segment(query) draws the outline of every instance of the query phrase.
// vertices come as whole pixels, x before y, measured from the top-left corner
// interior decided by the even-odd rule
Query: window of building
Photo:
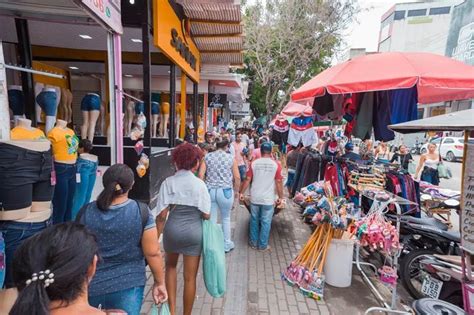
[[[386,18],[386,19],[381,22],[381,28],[385,27],[387,25],[391,24],[393,22],[394,18],[394,13],[391,14],[391,15]]]
[[[401,20],[405,18],[406,11],[395,11],[394,19],[397,20]]]
[[[450,12],[450,7],[438,7],[436,8],[430,8],[430,10],[429,14],[432,15],[436,15],[449,14]]]
[[[427,9],[419,9],[415,10],[409,10],[407,16],[410,17],[421,16],[425,16],[427,12]]]

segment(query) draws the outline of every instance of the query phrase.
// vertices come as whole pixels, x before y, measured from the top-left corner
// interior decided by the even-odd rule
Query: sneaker
[[[230,249],[225,251],[226,254],[229,253],[234,250],[234,247],[230,248]]]
[[[249,242],[249,244],[248,244],[251,249],[258,250],[257,246],[252,244]]]

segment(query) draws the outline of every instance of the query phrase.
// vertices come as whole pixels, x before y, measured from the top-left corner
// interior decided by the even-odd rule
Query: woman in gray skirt
[[[166,254],[166,286],[168,293],[168,300],[171,314],[174,315],[176,311],[177,265],[180,254],[183,254],[184,278],[184,294],[183,301],[184,306],[183,315],[191,314],[196,290],[196,280],[202,248],[202,219],[209,219],[211,204],[210,197],[205,183],[194,174],[198,168],[202,156],[200,149],[187,142],[176,147],[172,153],[172,160],[177,170],[176,174],[167,178],[162,184],[159,191],[157,208],[159,212],[156,221],[159,236],[163,232],[163,243]]]

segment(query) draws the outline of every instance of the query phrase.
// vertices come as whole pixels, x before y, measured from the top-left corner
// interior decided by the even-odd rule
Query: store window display
[[[124,99],[125,104],[124,107],[124,135],[126,136],[130,136],[132,128],[134,116],[135,106],[135,102],[133,99],[129,98],[128,99]],[[129,91],[129,94],[133,96],[133,91]]]
[[[67,127],[67,122],[63,120],[58,120],[56,126],[49,132],[47,136],[52,145],[54,162],[54,167],[57,184],[54,193],[52,202],[53,204],[53,223],[55,224],[72,220],[72,206],[76,184],[76,172],[77,152],[79,141],[73,130]]]
[[[12,277],[12,261],[14,252],[24,240],[39,232],[50,225],[51,209],[51,203],[54,187],[51,175],[53,171],[51,144],[46,138],[41,130],[31,127],[31,121],[27,119],[18,119],[18,126],[12,130],[12,140],[0,142],[0,205],[2,209],[0,213],[0,232],[3,236],[5,244],[5,275],[4,290],[0,290],[0,310],[1,314],[12,305],[16,297],[16,290],[12,289],[14,285]]]
[[[161,104],[160,113],[160,129],[159,136],[162,137],[168,137],[167,129],[168,119],[169,121],[170,106],[169,102],[164,102]]]
[[[157,137],[157,129],[159,120],[160,106],[158,102],[154,101],[152,101],[152,107],[151,111],[152,117],[152,137],[155,138]]]
[[[41,110],[46,115],[45,124],[45,129],[46,133],[53,128],[56,121],[56,117],[58,105],[60,97],[56,88],[52,87],[44,86],[41,91],[36,97],[36,102],[39,106]],[[37,117],[38,122],[42,121],[41,116]]]
[[[9,107],[11,110],[16,124],[19,118],[23,118],[24,116],[24,95],[22,89],[22,87],[18,85],[12,85],[8,87],[8,97]]]
[[[100,114],[101,106],[101,99],[98,93],[87,93],[83,98],[81,102],[81,110],[83,118],[83,123],[81,129],[81,139],[87,139],[93,142],[96,125]]]
[[[61,90],[60,108],[61,110],[61,118],[67,122],[67,123],[71,123],[72,121],[72,105],[73,97],[72,93],[69,89],[63,88]]]

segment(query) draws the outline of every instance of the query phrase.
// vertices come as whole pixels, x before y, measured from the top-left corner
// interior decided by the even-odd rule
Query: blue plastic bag
[[[158,306],[155,304],[153,304],[150,314],[151,315],[170,315],[170,311],[169,308],[168,303],[165,303]]]
[[[224,245],[224,238],[222,230],[218,225],[208,220],[203,220],[203,272],[205,285],[210,295],[214,297],[222,297],[226,290],[226,269]]]

